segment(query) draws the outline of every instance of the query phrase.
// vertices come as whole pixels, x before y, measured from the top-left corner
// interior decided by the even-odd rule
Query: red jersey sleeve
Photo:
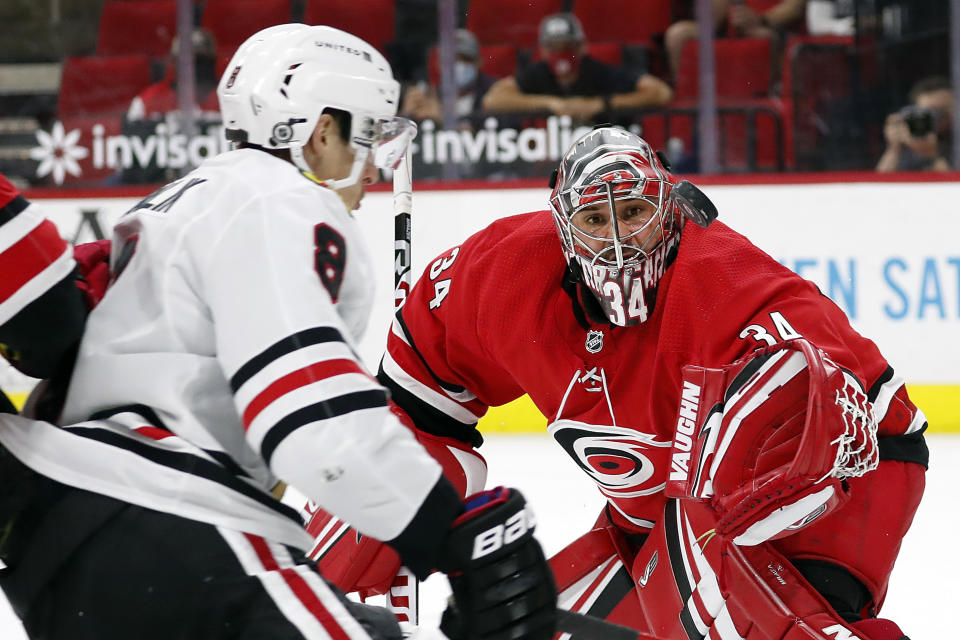
[[[484,346],[490,338],[483,319],[490,309],[483,309],[482,293],[489,285],[491,270],[484,265],[485,247],[491,234],[487,229],[470,238],[462,245],[444,252],[429,264],[414,287],[404,306],[395,316],[378,376],[391,392],[394,401],[409,414],[419,428],[429,433],[454,438],[477,447],[483,441],[475,425],[490,406],[504,404],[521,396],[524,392]]]
[[[55,225],[44,217],[38,208],[23,197],[10,182],[0,174],[0,275],[0,348],[2,352],[20,371],[35,377],[48,377],[53,375],[60,363],[80,338],[86,315],[81,294],[74,284],[75,264],[72,247],[61,238]]]

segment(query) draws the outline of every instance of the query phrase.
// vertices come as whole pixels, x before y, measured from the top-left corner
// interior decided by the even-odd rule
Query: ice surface
[[[896,567],[882,615],[896,620],[912,640],[927,640],[954,637],[956,623],[953,618],[953,608],[960,599],[960,557],[951,543],[960,523],[960,499],[956,496],[960,482],[960,435],[928,435],[927,441],[931,451],[931,467],[927,477],[927,489],[913,526],[906,538]],[[557,551],[584,532],[594,522],[603,502],[592,484],[546,435],[496,435],[488,437],[481,451],[488,460],[490,485],[504,484],[520,488],[538,516],[538,535],[548,555]],[[449,590],[443,576],[433,576],[421,586],[421,619],[425,626],[436,626]],[[26,640],[26,634],[4,600],[0,599],[0,639],[5,640]]]

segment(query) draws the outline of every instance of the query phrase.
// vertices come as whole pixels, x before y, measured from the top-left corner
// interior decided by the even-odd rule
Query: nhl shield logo
[[[587,335],[585,343],[585,347],[588,352],[592,354],[598,353],[603,347],[603,337],[604,335],[602,331],[594,330],[590,330]]]

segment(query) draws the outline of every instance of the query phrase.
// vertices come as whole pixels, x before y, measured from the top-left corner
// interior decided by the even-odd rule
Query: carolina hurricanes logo
[[[559,420],[549,426],[548,431],[576,462],[598,485],[605,494],[612,497],[627,497],[649,495],[664,489],[664,482],[653,484],[657,462],[664,470],[670,442],[657,440],[655,436],[624,427],[590,425],[569,420]],[[663,478],[662,472],[655,478]]]

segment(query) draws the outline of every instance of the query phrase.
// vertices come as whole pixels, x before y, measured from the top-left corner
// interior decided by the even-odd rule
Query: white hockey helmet
[[[241,45],[230,61],[218,85],[217,92],[227,138],[236,143],[243,142],[267,149],[289,149],[293,161],[301,170],[310,172],[302,153],[324,109],[335,108],[351,114],[350,144],[355,153],[354,165],[348,178],[326,181],[332,188],[343,188],[356,183],[370,154],[378,168],[396,168],[417,128],[410,120],[396,117],[400,88],[386,59],[373,47],[358,37],[332,27],[285,24],[267,28],[253,35]]]

